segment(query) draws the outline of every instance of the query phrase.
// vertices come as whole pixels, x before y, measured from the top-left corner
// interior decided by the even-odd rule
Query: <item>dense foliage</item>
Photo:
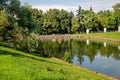
[[[56,9],[49,9],[48,11],[44,12],[42,10],[34,9],[29,5],[27,4],[21,5],[21,2],[18,0],[0,0],[0,40],[5,41],[9,41],[15,45],[15,48],[21,48],[21,49],[29,52],[33,52],[35,51],[34,48],[39,48],[37,45],[39,44],[38,37],[39,35],[52,34],[66,34],[81,33],[85,33],[86,31],[86,29],[90,29],[91,32],[99,32],[103,31],[104,28],[107,28],[107,30],[114,30],[114,31],[118,29],[118,26],[120,26],[120,3],[115,4],[113,7],[114,11],[111,11],[107,10],[96,13],[93,10],[91,6],[90,9],[91,10],[83,10],[79,5],[76,16],[72,11],[70,12],[63,9],[62,10]]]
[[[3,27],[7,27],[15,28],[15,25],[24,28],[28,28],[28,31],[31,32],[35,32],[39,34],[51,34],[56,33],[60,34],[73,33],[77,33],[86,32],[86,29],[90,29],[92,32],[97,31],[103,31],[104,26],[105,27],[109,30],[117,30],[119,25],[120,25],[120,3],[117,3],[117,4],[113,6],[114,11],[104,10],[106,11],[101,11],[97,13],[94,12],[91,6],[89,10],[83,10],[79,5],[76,16],[75,14],[74,16],[73,11],[69,12],[63,9],[62,10],[56,9],[50,9],[44,13],[42,10],[34,9],[29,5],[27,4],[21,5],[20,1],[18,0],[1,0],[0,3],[0,28]]]

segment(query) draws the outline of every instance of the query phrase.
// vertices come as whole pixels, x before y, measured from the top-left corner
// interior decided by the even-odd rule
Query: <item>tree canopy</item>
[[[37,51],[39,52],[39,46],[37,45],[41,45],[38,40],[39,35],[54,34],[68,34],[81,33],[85,33],[86,31],[86,29],[88,29],[92,32],[102,32],[104,28],[107,28],[107,30],[112,31],[118,30],[118,26],[120,26],[120,3],[113,5],[113,11],[108,10],[100,11],[97,13],[93,11],[92,7],[91,6],[89,10],[85,10],[80,6],[78,6],[77,14],[75,15],[72,11],[68,11],[63,9],[59,10],[60,9],[50,9],[45,12],[44,11],[33,8],[28,4],[26,3],[22,5],[21,4],[20,0],[0,0],[0,40],[5,41],[7,41],[14,44],[11,44],[15,46],[15,48],[21,49],[28,52],[32,52]]]
[[[90,29],[91,32],[94,32],[103,31],[103,28],[107,28],[109,30],[117,30],[120,25],[120,3],[118,3],[114,5],[113,6],[114,11],[107,10],[101,11],[100,11],[97,13],[94,12],[91,6],[89,10],[85,10],[80,6],[78,6],[77,14],[75,16],[72,11],[70,12],[66,10],[62,9],[61,10],[57,9],[49,9],[48,11],[44,12],[41,10],[40,10],[33,8],[28,4],[21,5],[21,2],[18,0],[0,0],[0,17],[1,21],[0,22],[0,26],[8,26],[14,29],[16,25],[17,26],[24,28],[27,28],[29,32],[29,33],[34,32],[40,34],[63,34],[78,33],[82,33],[86,32],[86,29]]]

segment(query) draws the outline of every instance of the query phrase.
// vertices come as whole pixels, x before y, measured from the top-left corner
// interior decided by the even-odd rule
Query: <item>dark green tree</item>
[[[8,1],[10,0],[0,0],[0,10],[6,9],[7,11],[8,5]]]
[[[79,27],[78,30],[79,33],[83,31],[84,30],[83,21],[84,18],[82,14],[83,10],[82,9],[80,5],[77,11],[77,15]]]
[[[115,4],[113,7],[114,11],[113,15],[114,13],[115,22],[116,22],[115,26],[117,29],[119,25],[120,27],[120,3]]]
[[[36,25],[35,30],[34,32],[40,34],[42,34],[44,32],[43,23],[44,18],[44,14],[42,10],[34,9],[31,8],[32,18]]]
[[[20,9],[20,11],[18,15],[18,25],[24,28],[28,28],[30,32],[33,31],[34,31],[36,25],[33,19],[32,18],[31,6],[27,4],[23,5]]]
[[[76,33],[79,27],[78,18],[77,17],[73,17],[72,20],[72,25],[71,29],[72,33]]]

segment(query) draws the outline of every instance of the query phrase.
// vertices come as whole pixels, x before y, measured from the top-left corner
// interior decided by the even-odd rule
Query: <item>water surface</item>
[[[110,76],[115,77],[120,79],[120,44],[112,44],[104,42],[95,42],[87,40],[60,40],[62,39],[57,40],[53,39],[54,40],[41,40],[41,43],[40,41],[39,46],[38,51],[39,49],[39,54],[43,54],[49,56],[53,56],[60,59],[65,59],[65,57],[67,61],[76,65],[84,67],[97,72],[105,74]],[[66,52],[68,53],[67,58],[66,56]]]
[[[63,59],[64,56],[66,51],[69,52],[70,56],[69,62],[70,62],[79,66],[83,66],[84,67],[95,71],[98,72],[111,76],[115,77],[120,79],[120,46],[119,44],[117,45],[104,42],[103,43],[101,42],[94,42],[87,40],[67,40],[69,41],[65,40],[55,40],[53,39],[52,41],[48,41],[48,40],[41,41],[42,47],[40,49],[42,53],[47,55],[56,57],[62,59]]]

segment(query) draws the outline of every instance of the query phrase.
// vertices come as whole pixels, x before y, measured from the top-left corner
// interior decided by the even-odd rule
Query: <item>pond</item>
[[[84,67],[97,72],[105,74],[110,76],[115,77],[120,79],[120,45],[118,44],[114,44],[103,42],[104,43],[100,42],[95,42],[87,40],[57,40],[53,39],[52,41],[48,40],[41,41],[41,43],[42,47],[40,49],[42,53],[47,55],[56,57],[60,59],[63,59],[65,56],[66,51],[69,52],[70,56],[69,54],[69,59],[68,61],[76,65]]]

